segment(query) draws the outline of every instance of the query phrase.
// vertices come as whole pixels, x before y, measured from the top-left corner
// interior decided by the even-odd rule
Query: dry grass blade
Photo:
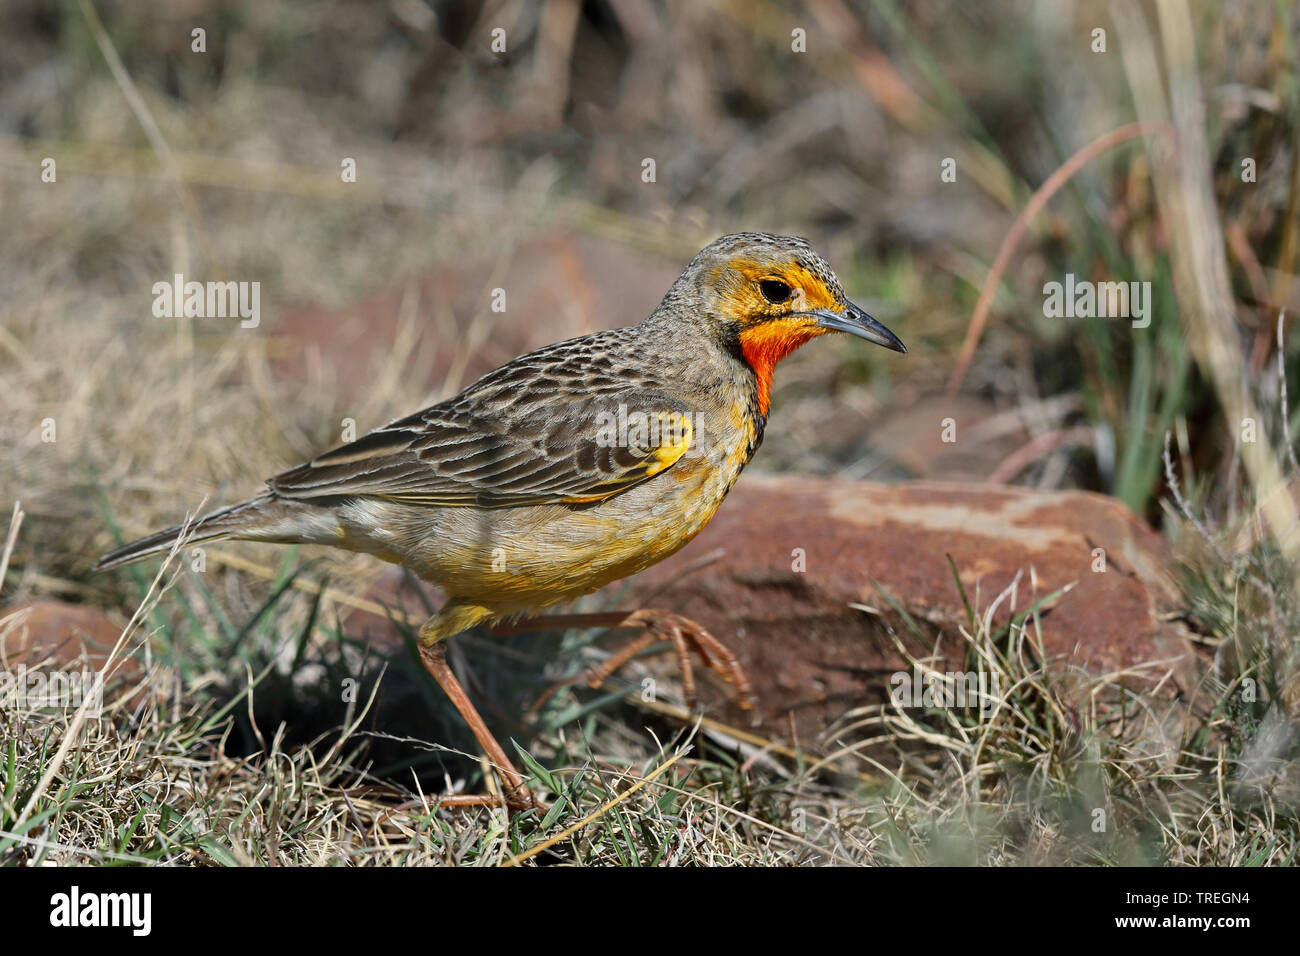
[[[16,501],[14,505],[3,551],[0,555],[0,592],[2,592],[7,572],[24,515],[21,507],[21,503]]]

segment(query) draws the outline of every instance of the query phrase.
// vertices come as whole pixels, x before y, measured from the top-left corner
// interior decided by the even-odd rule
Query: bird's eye
[[[789,299],[792,291],[790,285],[779,279],[768,278],[759,281],[760,290],[765,299],[772,304],[780,304]]]

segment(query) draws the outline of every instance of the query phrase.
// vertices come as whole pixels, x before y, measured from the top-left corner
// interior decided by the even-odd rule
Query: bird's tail
[[[121,566],[152,555],[169,551],[175,542],[184,534],[188,543],[197,543],[244,535],[263,525],[271,512],[276,511],[274,495],[267,494],[214,511],[186,525],[178,525],[154,533],[125,545],[101,557],[94,570],[105,570]]]

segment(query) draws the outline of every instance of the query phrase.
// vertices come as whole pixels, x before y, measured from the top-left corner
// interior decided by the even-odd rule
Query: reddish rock
[[[1153,683],[1172,667],[1177,681],[1190,682],[1195,674],[1193,649],[1180,627],[1162,620],[1162,614],[1178,606],[1178,594],[1164,572],[1169,559],[1163,539],[1112,498],[1085,492],[1042,492],[1002,486],[923,482],[888,485],[787,475],[772,477],[745,475],[709,526],[681,553],[637,577],[633,595],[693,618],[730,643],[754,681],[764,725],[778,733],[791,725],[805,742],[852,706],[885,700],[890,675],[905,665],[884,624],[888,622],[918,657],[936,651],[950,662],[960,661],[966,649],[957,629],[968,620],[947,556],[951,556],[971,604],[981,615],[1021,571],[1016,602],[1005,601],[993,617],[1000,624],[1061,588],[1074,586],[1040,614],[1045,651],[1057,668],[1072,667],[1099,674],[1172,657],[1176,663],[1146,671]],[[739,725],[749,722],[713,684],[707,699],[718,715]],[[885,594],[941,639],[917,640]],[[682,570],[719,548],[726,556],[683,576]],[[1092,570],[1097,547],[1106,551],[1106,572]],[[855,609],[853,603],[875,608],[879,615]],[[805,571],[794,570],[801,550]]]
[[[39,600],[7,608],[0,614],[0,669],[12,672],[21,666],[30,671],[37,668],[45,671],[90,669],[102,670],[122,631],[122,626],[96,608],[53,600]],[[144,671],[135,658],[120,653],[114,671],[106,683],[109,691],[139,680]]]

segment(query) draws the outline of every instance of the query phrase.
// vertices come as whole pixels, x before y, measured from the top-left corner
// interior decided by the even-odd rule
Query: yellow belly
[[[658,475],[611,498],[588,504],[532,506],[484,510],[452,507],[426,508],[387,502],[365,503],[371,511],[369,525],[385,529],[383,538],[348,544],[404,565],[445,590],[450,597],[491,609],[493,618],[532,611],[588,594],[611,582],[639,572],[681,549],[708,523],[747,462],[753,431],[726,431],[733,438],[725,446],[694,450]]]
[[[419,567],[416,572],[442,586],[450,594],[507,613],[542,608],[592,592],[613,581],[632,575],[671,555],[690,541],[712,519],[731,482],[717,471],[698,468],[678,472],[674,469],[613,499],[582,507],[544,506],[480,513],[470,535],[456,535]]]

